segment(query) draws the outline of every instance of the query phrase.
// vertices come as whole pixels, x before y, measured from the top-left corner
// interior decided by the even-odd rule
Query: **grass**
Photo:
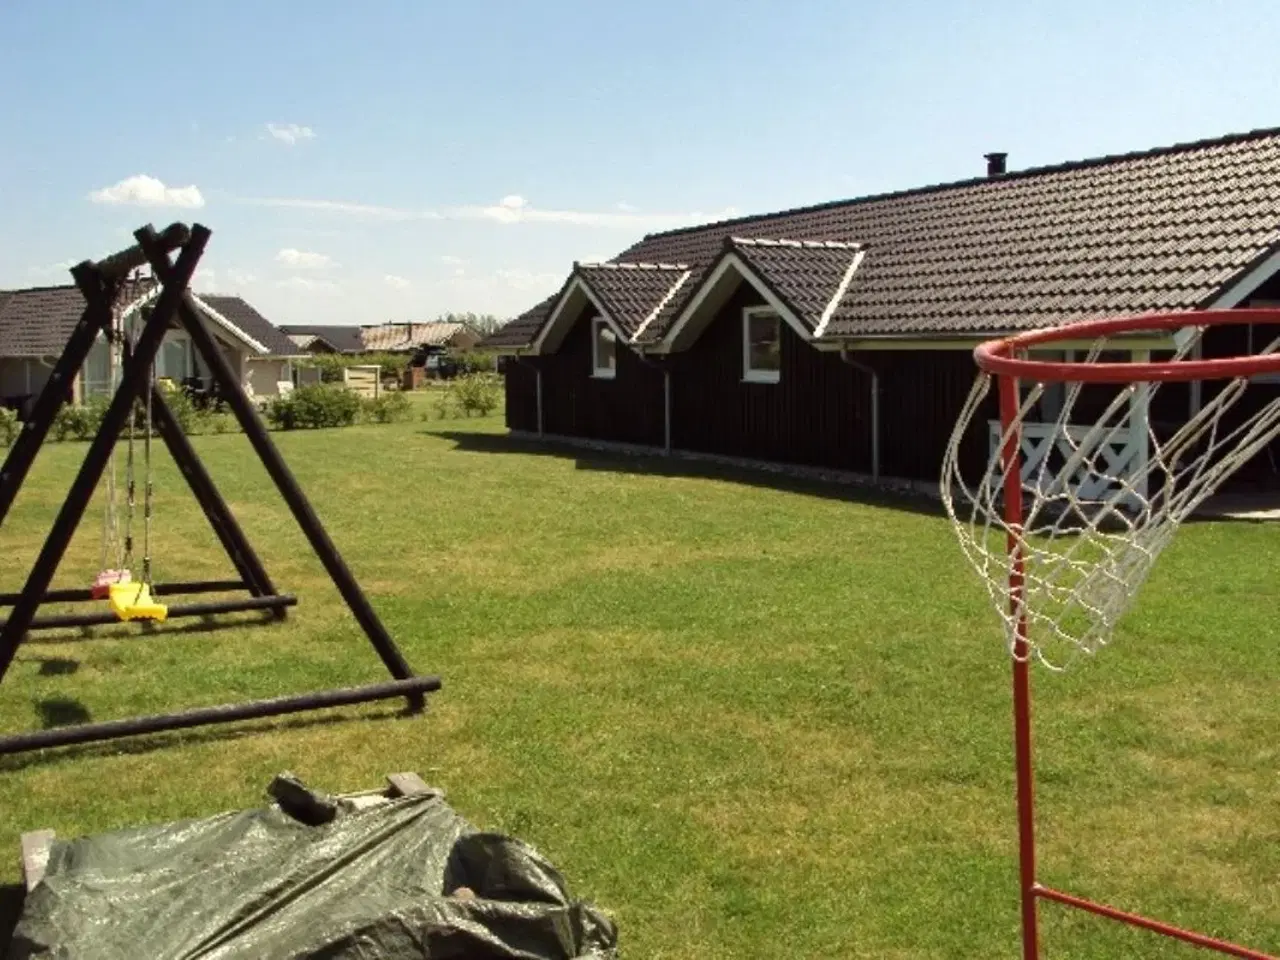
[[[831,490],[654,461],[536,451],[502,440],[499,420],[486,418],[275,435],[315,507],[413,665],[446,681],[425,717],[393,718],[379,707],[0,759],[0,882],[14,880],[18,833],[46,825],[66,836],[259,804],[271,775],[288,768],[326,790],[364,789],[392,770],[417,769],[477,825],[528,839],[563,870],[575,892],[616,915],[626,956],[641,958],[993,958],[1018,952],[1008,672],[998,625],[943,519],[925,512],[852,501]],[[1035,674],[1042,881],[1274,952],[1280,945],[1280,798],[1275,783],[1280,706],[1274,615],[1280,536],[1274,526],[1206,523],[1187,527],[1161,561],[1113,646],[1064,675]],[[286,624],[146,636],[125,628],[27,643],[0,690],[0,728],[19,731],[74,717],[101,719],[381,678],[380,668],[240,435],[196,438],[195,443],[279,585],[301,598]],[[158,466],[155,559],[158,580],[224,576],[229,568],[169,462]],[[48,446],[5,527],[1,583],[20,585],[85,445]],[[1053,958],[1190,957],[1188,948],[1051,905],[1043,906],[1045,955]],[[56,583],[84,584],[97,569],[100,510],[95,504]]]

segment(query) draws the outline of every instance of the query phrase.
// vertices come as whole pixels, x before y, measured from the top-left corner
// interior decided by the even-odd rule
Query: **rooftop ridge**
[[[818,241],[764,238],[752,238],[733,236],[728,239],[733,245],[750,246],[778,246],[802,249],[830,249],[856,251],[862,249],[862,244],[852,241],[845,241],[823,240]]]
[[[681,271],[689,269],[688,265],[673,263],[625,262],[604,261],[602,262],[576,262],[574,267],[586,269],[644,269],[664,271]]]
[[[1101,156],[1011,171],[994,176],[982,175],[965,179],[802,206],[726,219],[646,234],[639,242],[661,238],[685,235],[707,230],[761,222],[783,217],[889,200],[987,185],[992,186],[1002,183],[1145,159],[1246,142],[1280,136],[1280,127],[1269,127],[1197,140],[1180,142],[1160,147]]]

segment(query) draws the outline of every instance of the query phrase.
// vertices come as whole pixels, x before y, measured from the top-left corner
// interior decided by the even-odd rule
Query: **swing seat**
[[[114,584],[125,584],[131,582],[131,575],[129,570],[122,569],[118,570],[102,570],[97,576],[90,589],[92,599],[107,599],[109,595],[109,587]]]
[[[109,601],[112,610],[120,620],[141,620],[164,621],[167,615],[167,606],[154,600],[151,595],[149,586],[144,582],[138,583],[116,583],[109,586]]]

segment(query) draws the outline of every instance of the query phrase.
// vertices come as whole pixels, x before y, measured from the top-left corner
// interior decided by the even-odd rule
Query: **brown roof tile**
[[[644,331],[670,299],[679,293],[690,277],[690,269],[684,264],[607,263],[603,264],[578,264],[575,271],[606,311],[629,337]]]
[[[361,338],[361,327],[353,325],[293,325],[283,324],[278,327],[288,335],[301,335],[321,338],[340,352],[347,353],[358,353],[364,350]]]
[[[60,354],[85,308],[85,300],[76,286],[66,285],[4,292],[0,296],[0,357],[26,357],[55,356]]]
[[[840,305],[846,298],[861,252],[859,244],[831,241],[815,242],[735,237],[726,242],[726,252],[732,252],[746,262],[808,329],[812,333],[820,333],[829,310],[838,316]]]
[[[264,347],[268,356],[297,356],[303,353],[283,331],[271,323],[241,297],[233,296],[200,294],[196,297],[234,325],[245,334]]]
[[[390,323],[361,327],[361,339],[365,351],[409,351],[424,346],[442,346],[447,345],[466,332],[466,326],[459,322],[421,322]]]
[[[1195,309],[1280,243],[1280,130],[1262,130],[1221,138],[733,220],[648,236],[618,256],[619,261],[688,262],[695,272],[677,298],[645,332],[646,342],[660,338],[687,298],[693,295],[727,239],[735,235],[854,241],[867,249],[848,294],[825,331],[832,338],[880,334],[980,333],[1051,325],[1111,313]],[[496,345],[518,345],[532,340],[542,316],[536,307],[490,339]]]

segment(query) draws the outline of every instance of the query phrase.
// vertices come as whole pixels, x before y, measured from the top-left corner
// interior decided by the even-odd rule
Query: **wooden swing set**
[[[0,755],[155,732],[403,697],[410,713],[425,709],[425,694],[441,689],[440,677],[414,675],[317,518],[186,289],[212,232],[204,226],[175,223],[159,234],[149,225],[134,231],[138,244],[100,261],[80,263],[70,271],[87,304],[0,470],[0,530],[62,403],[99,337],[107,339],[112,396],[99,428],[20,593],[0,594],[0,605],[13,608],[0,625],[0,682],[29,631],[137,621],[155,623],[171,619],[260,610],[282,620],[297,598],[279,593],[175,418],[155,377],[155,360],[168,328],[180,324],[322,564],[393,679],[387,682],[155,715],[0,736]],[[153,523],[152,433],[165,443],[240,579],[155,584],[152,578],[151,535]],[[52,578],[105,472],[106,498],[100,572],[87,588],[49,590]],[[146,306],[125,303],[125,291],[136,288],[129,275],[148,263],[157,286]],[[248,596],[200,603],[166,604],[161,596],[246,591]],[[135,525],[138,495],[136,447],[142,445],[142,557],[135,559]],[[97,611],[38,616],[43,603],[96,601]],[[114,449],[125,434],[123,524]],[[136,559],[142,560],[137,580],[132,574]]]

